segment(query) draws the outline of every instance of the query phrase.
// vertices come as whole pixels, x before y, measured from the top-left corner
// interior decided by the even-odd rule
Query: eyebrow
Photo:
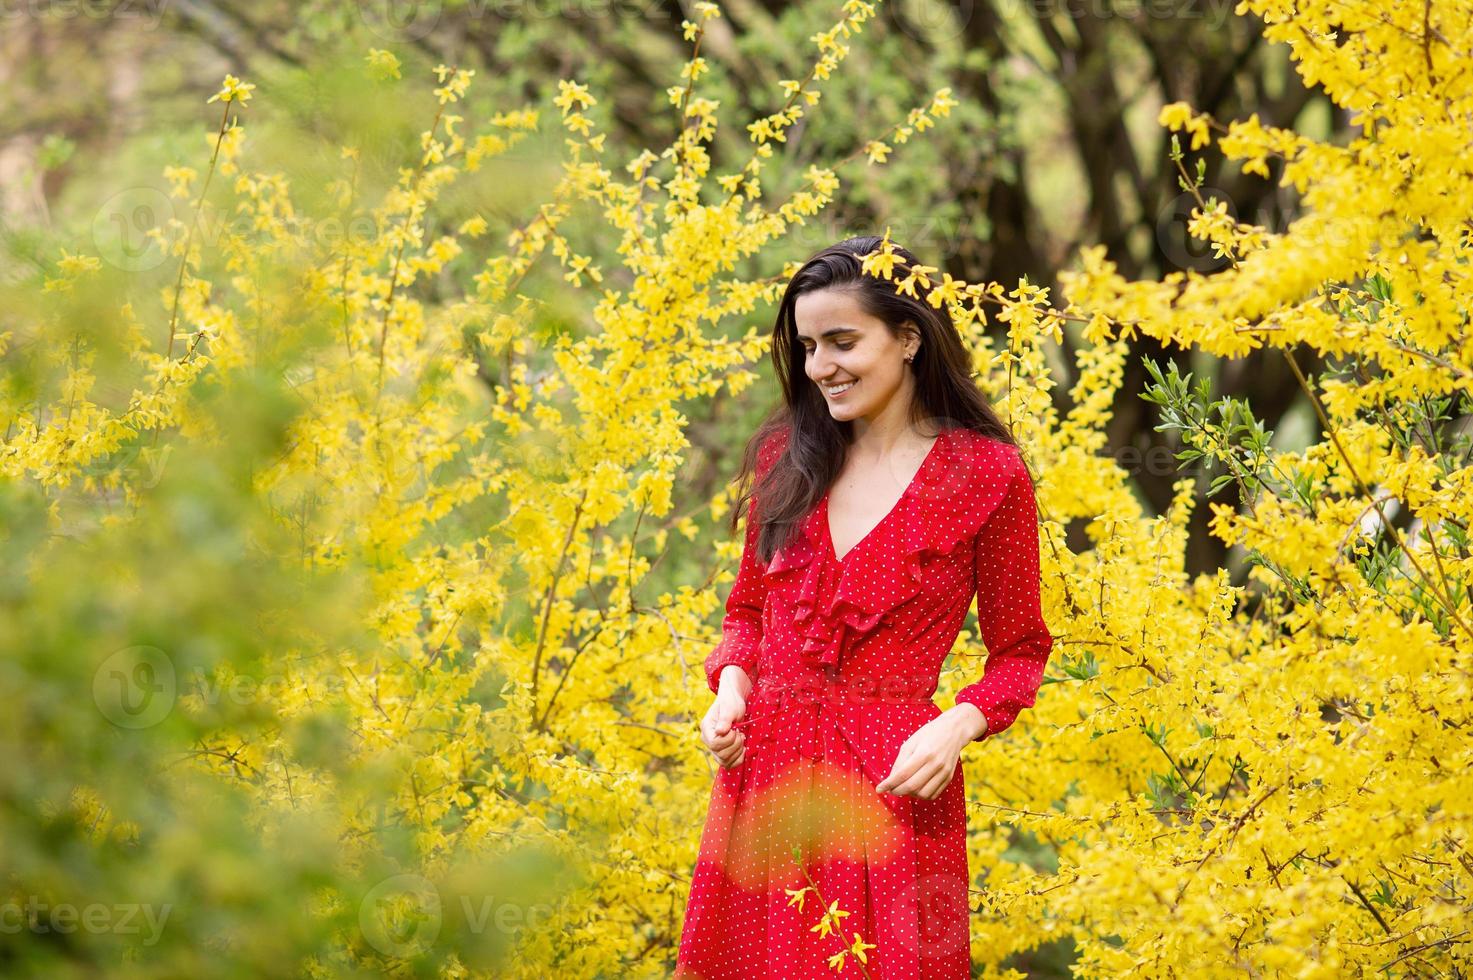
[[[845,334],[856,334],[860,332],[857,328],[842,326],[829,328],[820,334],[820,339]],[[800,341],[811,339],[799,333],[797,335]]]

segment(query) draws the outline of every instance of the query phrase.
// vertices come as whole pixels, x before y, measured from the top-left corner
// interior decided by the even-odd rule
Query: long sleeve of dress
[[[720,673],[727,664],[738,664],[755,683],[763,626],[766,596],[765,567],[759,560],[757,542],[759,535],[758,498],[755,492],[749,497],[743,549],[735,581],[726,599],[721,639],[704,664],[709,688],[714,693],[718,691]],[[759,449],[755,477],[758,485],[785,450],[789,437],[787,430],[780,430],[767,437]]]
[[[722,624],[722,638],[704,663],[709,688],[714,693],[718,691],[720,672],[729,664],[737,664],[755,681],[763,624],[763,616],[766,593],[762,566],[758,559],[757,539],[760,526],[756,517],[756,496],[749,501],[743,550],[735,581],[725,601],[725,614]]]
[[[974,569],[977,588],[979,632],[988,652],[982,678],[959,691],[955,701],[973,703],[986,717],[987,729],[977,740],[997,735],[1011,725],[1021,710],[1033,706],[1054,641],[1041,613],[1039,541],[1036,498],[1027,472],[1019,458],[1002,501],[978,533],[974,547]]]

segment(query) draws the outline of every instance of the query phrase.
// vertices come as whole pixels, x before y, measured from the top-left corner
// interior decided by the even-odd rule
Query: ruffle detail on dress
[[[947,555],[960,546],[971,543],[1004,498],[1014,468],[1021,463],[1016,448],[965,429],[949,429],[940,436],[943,441],[927,459],[893,510],[840,561],[835,557],[826,532],[827,509],[823,501],[809,513],[792,543],[775,554],[764,573],[769,581],[800,573],[793,627],[803,638],[801,653],[806,664],[820,669],[837,667],[850,647],[882,623],[890,611],[917,597],[922,588],[922,566],[927,555]]]
[[[825,519],[824,508],[817,505],[806,517],[793,541],[774,555],[765,572],[769,582],[795,573],[802,576],[794,602],[793,628],[802,637],[801,656],[805,664],[820,669],[837,665],[846,643],[845,637],[854,626],[846,622],[833,622],[827,608],[820,616],[821,597],[830,592],[833,582],[842,572],[827,553],[828,548],[820,521]],[[864,628],[871,628],[878,622],[876,618]]]

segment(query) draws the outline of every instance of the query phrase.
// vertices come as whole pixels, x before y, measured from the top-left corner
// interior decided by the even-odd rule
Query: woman
[[[703,741],[719,762],[677,954],[677,977],[703,980],[832,976],[836,967],[887,980],[969,977],[970,971],[964,788],[959,759],[965,744],[1001,733],[1035,697],[1053,641],[1040,613],[1038,528],[1032,480],[1012,439],[971,379],[970,358],[946,312],[895,291],[894,283],[862,273],[860,260],[882,241],[866,236],[840,242],[811,258],[789,282],[776,319],[772,352],[787,404],[751,439],[742,472],[756,471],[738,575],[726,601],[722,640],[705,663],[708,685],[717,697],[700,725]],[[986,669],[944,712],[932,702],[940,669],[977,595]],[[895,246],[899,275],[916,257]]]

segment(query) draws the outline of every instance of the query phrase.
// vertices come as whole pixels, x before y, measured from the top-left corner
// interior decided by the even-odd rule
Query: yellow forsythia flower
[[[222,83],[221,89],[213,96],[207,100],[207,104],[217,101],[232,102],[238,102],[243,106],[249,101],[256,86],[242,81],[234,76],[227,74]]]

